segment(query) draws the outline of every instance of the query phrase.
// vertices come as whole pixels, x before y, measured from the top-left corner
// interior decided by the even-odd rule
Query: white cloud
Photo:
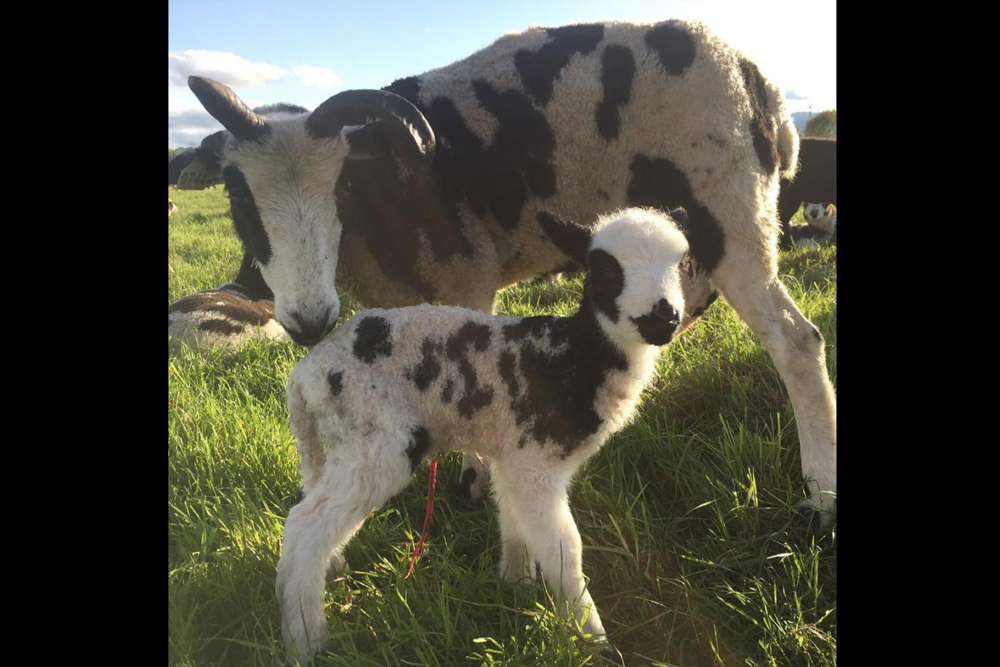
[[[187,50],[168,53],[168,78],[170,83],[177,86],[187,86],[187,78],[191,75],[204,76],[215,79],[228,86],[243,88],[254,88],[289,76],[288,70],[265,62],[251,62],[231,52],[202,50]]]
[[[330,69],[303,65],[292,68],[293,73],[297,76],[303,85],[312,87],[323,88],[337,88],[343,85],[343,81],[337,73]]]
[[[198,146],[205,137],[222,129],[222,126],[203,109],[186,109],[177,111],[171,110],[168,114],[168,143],[171,148],[182,146]]]

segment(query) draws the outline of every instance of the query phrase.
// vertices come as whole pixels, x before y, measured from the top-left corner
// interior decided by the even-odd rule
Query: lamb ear
[[[557,217],[546,211],[540,211],[536,217],[542,229],[548,237],[558,248],[581,266],[586,266],[586,257],[592,238],[592,234],[590,230],[575,223]]]

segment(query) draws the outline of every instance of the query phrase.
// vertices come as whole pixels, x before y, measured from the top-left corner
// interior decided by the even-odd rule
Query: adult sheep
[[[622,206],[684,207],[691,216],[684,231],[698,266],[763,342],[787,386],[797,419],[804,473],[814,505],[831,510],[836,489],[835,397],[826,369],[823,337],[798,309],[777,276],[779,177],[794,175],[799,139],[778,91],[751,62],[697,23],[671,21],[645,25],[613,22],[530,29],[506,36],[455,64],[399,80],[380,90],[351,90],[334,95],[310,114],[282,121],[265,120],[249,109],[227,86],[194,76],[188,84],[204,106],[229,132],[219,154],[236,229],[275,294],[275,315],[297,343],[314,345],[334,327],[340,308],[338,285],[367,305],[388,307],[438,301],[492,312],[496,292],[507,285],[555,270],[569,259],[542,234],[536,215],[544,210],[568,219],[589,220]],[[476,476],[470,461],[462,478]]]

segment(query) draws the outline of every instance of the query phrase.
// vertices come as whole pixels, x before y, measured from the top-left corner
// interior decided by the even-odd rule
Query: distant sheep
[[[790,228],[790,234],[796,248],[808,246],[817,247],[831,243],[835,243],[836,227],[836,207],[829,203],[806,203],[803,208],[806,224],[792,224]]]
[[[804,202],[825,202],[837,205],[837,146],[836,139],[813,137],[800,138],[799,149],[799,169],[793,180],[788,178],[781,178],[778,208],[779,219],[782,225],[782,247],[791,247],[790,225],[793,217]]]
[[[284,328],[274,316],[273,295],[264,283],[255,267],[248,266],[246,260],[235,282],[226,283],[214,289],[193,294],[176,301],[168,307],[168,335],[170,351],[176,353],[181,349],[183,343],[194,349],[232,349],[251,339],[260,338],[281,342],[290,340]]]
[[[499,574],[510,581],[532,576],[536,560],[551,591],[572,603],[576,620],[613,656],[606,632],[583,577],[581,539],[568,504],[568,485],[579,467],[630,421],[654,372],[661,349],[676,335],[686,310],[680,277],[689,242],[669,218],[652,210],[634,208],[604,217],[590,230],[539,212],[539,224],[553,243],[588,271],[578,313],[568,317],[501,317],[459,307],[423,305],[396,309],[363,311],[314,347],[292,371],[287,389],[291,428],[298,441],[304,494],[287,519],[276,581],[284,636],[290,648],[307,657],[325,648],[327,633],[324,605],[326,567],[344,568],[343,547],[371,513],[407,486],[420,461],[457,449],[489,457],[503,543]]]

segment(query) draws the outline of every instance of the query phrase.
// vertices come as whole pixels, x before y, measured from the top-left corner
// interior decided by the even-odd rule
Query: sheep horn
[[[189,87],[212,117],[220,123],[239,141],[260,141],[268,136],[270,129],[262,118],[254,112],[228,87],[214,80],[204,77],[190,76],[188,80]]]

